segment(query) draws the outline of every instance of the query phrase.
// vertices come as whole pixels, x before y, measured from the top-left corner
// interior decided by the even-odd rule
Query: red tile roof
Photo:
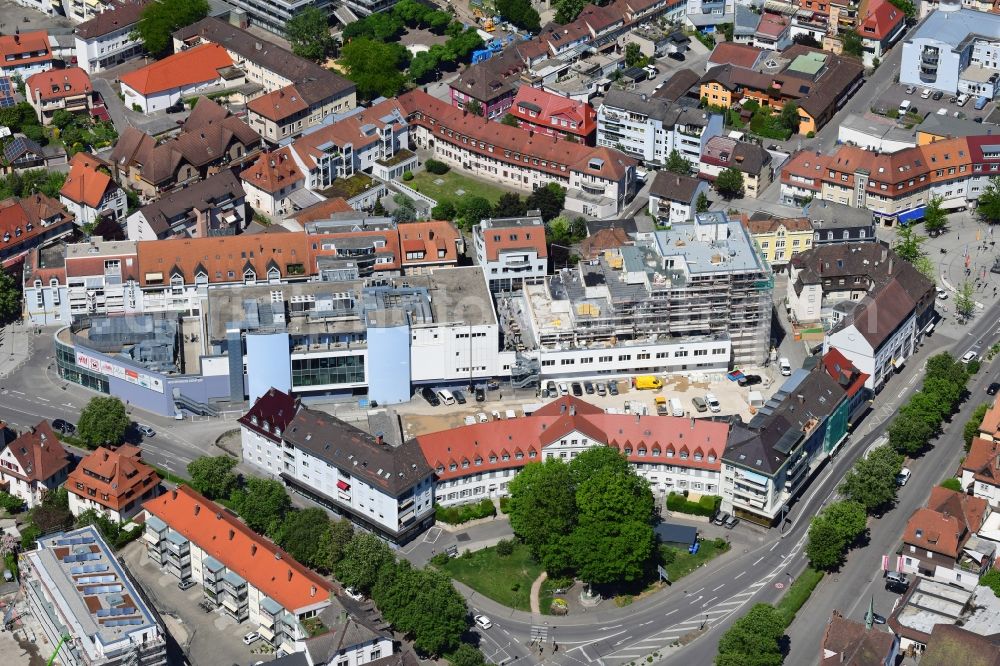
[[[138,448],[133,446],[122,446],[115,450],[101,447],[82,459],[76,468],[71,472],[65,485],[67,491],[99,504],[115,511],[119,511],[158,485],[161,477],[154,470],[140,461],[141,454]],[[84,487],[79,489],[78,484]]]
[[[428,220],[401,224],[396,228],[403,251],[401,257],[404,266],[411,266],[423,264],[432,264],[437,265],[449,263],[454,263],[458,262],[457,241],[462,235],[451,221]],[[406,253],[424,251],[424,258],[407,258]]]
[[[311,221],[328,219],[331,215],[336,213],[353,212],[354,210],[342,197],[334,197],[287,215],[288,219],[293,219],[303,225]]]
[[[93,89],[89,75],[82,69],[78,67],[71,67],[60,70],[56,69],[50,70],[33,75],[26,80],[25,87],[28,97],[34,100],[48,101],[92,93]]]
[[[397,98],[399,103],[408,115],[412,123],[426,128],[434,134],[436,140],[451,143],[494,160],[525,167],[527,157],[539,160],[538,166],[531,162],[530,168],[567,178],[570,171],[577,171],[593,177],[613,181],[624,179],[627,169],[636,167],[638,161],[618,151],[606,148],[596,148],[560,141],[556,138],[537,134],[531,136],[528,131],[490,121],[451,106],[416,88]],[[594,158],[601,161],[601,168],[591,168],[590,163]]]
[[[991,406],[986,413],[980,426],[979,431],[996,439],[1000,439],[1000,395],[998,395]]]
[[[873,0],[862,4],[858,13],[859,21],[857,32],[861,37],[880,41],[892,35],[905,20],[905,14],[887,0]]]
[[[295,85],[290,85],[251,100],[247,105],[248,111],[255,113],[271,121],[279,123],[283,120],[308,109],[309,105],[304,100]]]
[[[519,88],[510,111],[512,115],[524,121],[551,129],[581,137],[587,137],[596,130],[597,111],[588,103],[574,100],[526,85]],[[565,126],[559,121],[565,121]]]
[[[219,70],[234,65],[226,49],[214,43],[205,43],[169,56],[140,69],[124,74],[120,78],[120,82],[144,96],[202,83],[213,81],[220,78]]]
[[[730,64],[739,67],[749,69],[753,67],[757,60],[764,51],[748,45],[731,42],[722,42],[717,45],[710,55],[708,61],[713,65]]]
[[[852,397],[864,387],[869,375],[859,370],[838,350],[832,347],[821,359],[825,370],[845,391],[848,397]]]
[[[0,35],[0,68],[12,67],[13,68],[45,61],[52,59],[49,37],[46,31],[34,31],[10,35]],[[28,53],[28,57],[22,57]]]
[[[262,153],[250,167],[240,173],[240,179],[247,184],[270,194],[276,193],[280,190],[291,186],[300,181],[304,180],[304,176],[292,158],[289,147],[285,147],[270,153]]]
[[[251,407],[238,421],[242,426],[258,434],[280,444],[280,435],[294,416],[298,408],[298,399],[273,387],[257,399]]]
[[[762,15],[755,33],[768,38],[776,39],[782,35],[788,28],[790,23],[788,19],[778,14],[770,13],[767,12]]]
[[[27,481],[46,481],[68,466],[70,462],[70,457],[47,421],[41,421],[38,425],[25,432],[8,444],[8,449],[17,460]]]
[[[972,472],[975,480],[993,486],[1000,486],[1000,441],[991,441],[977,437],[973,439],[969,453],[961,464],[961,469]]]
[[[927,506],[916,510],[907,523],[903,538],[904,543],[954,558],[958,557],[962,547],[970,535],[981,528],[984,516],[988,509],[988,504],[986,500],[937,486],[933,488]]]
[[[108,174],[98,169],[102,167],[109,170],[109,165],[90,154],[81,152],[74,155],[70,163],[70,171],[60,192],[61,196],[78,204],[82,204],[95,209],[99,206],[109,187],[117,188]]]
[[[497,261],[502,253],[518,251],[535,251],[539,258],[547,258],[547,246],[545,238],[545,227],[541,223],[537,226],[525,225],[515,225],[504,227],[502,221],[496,223],[488,228],[481,228],[486,257],[490,261]]]
[[[495,423],[480,423],[416,437],[427,461],[436,471],[439,479],[446,480],[498,470],[521,468],[529,462],[542,460],[544,447],[577,432],[597,444],[607,444],[626,454],[630,462],[668,464],[686,468],[719,471],[729,431],[728,423],[705,419],[605,414],[601,409],[574,397],[564,396],[529,416],[506,420],[501,428]]]
[[[9,256],[9,249],[22,246],[26,249],[34,244],[38,237],[53,231],[53,227],[72,223],[73,217],[60,202],[42,193],[36,193],[22,199],[11,198],[0,201],[0,251]]]
[[[372,129],[382,130],[388,125],[393,125],[396,132],[402,127],[403,121],[397,123],[393,112],[398,111],[401,118],[405,118],[406,113],[396,99],[389,99],[328,125],[324,126],[301,137],[292,144],[292,148],[308,169],[314,168],[318,159],[326,154],[326,148],[320,148],[326,144],[331,143],[342,149],[346,144],[352,144],[356,154],[362,147],[381,141],[380,135]]]
[[[334,589],[330,582],[299,563],[268,539],[255,533],[226,510],[183,484],[177,488],[145,503],[144,510],[157,517],[250,584],[291,612],[328,604]]]

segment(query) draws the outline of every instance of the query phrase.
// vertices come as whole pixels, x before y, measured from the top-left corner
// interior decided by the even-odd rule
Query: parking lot
[[[766,399],[776,391],[781,382],[774,379],[778,369],[772,367],[755,372],[761,377],[762,383],[751,387],[741,387],[721,374],[695,378],[679,375],[660,376],[664,383],[660,390],[637,390],[631,387],[630,379],[616,380],[619,395],[611,395],[607,390],[608,379],[599,380],[605,387],[605,395],[600,395],[596,389],[597,380],[592,381],[594,393],[586,393],[584,380],[558,380],[556,384],[565,383],[572,393],[572,384],[577,381],[585,392],[579,398],[607,410],[616,410],[620,413],[656,414],[656,397],[679,398],[685,410],[685,416],[704,417],[738,415],[745,420],[752,418],[749,401],[750,391],[759,391]],[[393,407],[402,421],[404,439],[427,433],[450,429],[464,425],[468,416],[474,421],[488,421],[507,420],[509,409],[516,418],[554,400],[546,395],[540,397],[534,390],[512,391],[502,386],[497,390],[487,391],[485,402],[476,402],[475,396],[463,391],[464,404],[431,406],[426,400],[418,395],[408,403]],[[697,412],[692,400],[696,397],[703,398],[708,393],[715,395],[722,407],[719,413]]]
[[[208,613],[198,606],[203,597],[200,584],[183,591],[178,588],[178,579],[164,572],[156,563],[148,559],[145,553],[144,541],[140,540],[128,545],[122,552],[122,556],[129,570],[149,595],[165,620],[168,629],[186,653],[191,664],[252,664],[264,658],[258,651],[263,645],[262,640],[249,647],[243,644],[242,637],[254,628],[247,623],[239,624],[218,610]]]
[[[980,122],[987,117],[994,107],[994,102],[990,101],[982,110],[975,110],[976,97],[970,96],[967,102],[960,107],[955,99],[956,95],[948,93],[941,93],[939,99],[933,99],[941,91],[937,91],[919,86],[908,86],[900,83],[896,83],[888,87],[874,102],[874,106],[877,111],[884,114],[897,109],[904,100],[909,100],[912,107],[921,117],[931,113],[938,113],[943,108],[949,116],[968,119]],[[928,90],[930,94],[927,98],[923,97],[924,90]]]

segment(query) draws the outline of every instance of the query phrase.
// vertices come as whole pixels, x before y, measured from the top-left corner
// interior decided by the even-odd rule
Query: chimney
[[[251,546],[250,553],[251,551],[251,556],[254,556],[256,553],[258,548],[256,544],[257,543],[252,543]]]
[[[570,414],[571,416],[575,416],[576,414],[576,408],[575,404],[574,404],[570,406]]]
[[[234,539],[235,535],[235,531],[232,529],[230,529],[228,535],[229,533],[229,540],[231,541]]]
[[[802,394],[797,394],[797,398],[800,404],[804,404],[804,395]]]
[[[690,419],[690,426],[692,430],[695,428],[695,420],[694,416],[691,416]]]
[[[287,580],[290,582],[292,580],[293,574],[292,570],[289,567],[287,574]]]
[[[199,504],[195,504],[194,509],[194,514],[195,516],[199,515],[201,508]]]
[[[382,433],[378,433],[375,438],[376,443],[378,446],[382,446],[384,442],[383,441],[383,437]]]
[[[176,499],[178,495],[178,492],[176,488],[171,490],[171,497],[172,499]]]

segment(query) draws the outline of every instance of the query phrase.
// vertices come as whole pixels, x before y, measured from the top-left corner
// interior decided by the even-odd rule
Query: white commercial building
[[[529,216],[521,218],[508,218],[484,219],[473,228],[473,241],[478,265],[482,267],[484,276],[490,286],[491,291],[516,289],[527,283],[534,283],[543,279],[548,273],[548,256],[545,227],[540,216]]]
[[[140,55],[143,51],[142,42],[135,32],[140,16],[147,3],[136,0],[126,0],[78,25],[74,30],[75,50],[78,66],[90,75],[108,69]]]

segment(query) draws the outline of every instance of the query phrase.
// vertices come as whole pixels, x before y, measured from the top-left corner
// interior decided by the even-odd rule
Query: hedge
[[[490,499],[484,499],[479,502],[451,507],[444,507],[440,505],[435,505],[435,517],[439,521],[451,524],[458,524],[482,518],[493,517],[496,515],[496,509],[493,503]]]
[[[671,511],[709,517],[716,515],[722,500],[721,496],[708,495],[702,496],[698,502],[689,501],[684,495],[671,492],[668,496],[667,501],[667,509]]]
[[[441,175],[445,174],[451,169],[448,165],[441,161],[432,158],[426,160],[424,164],[426,170],[432,174]]]

